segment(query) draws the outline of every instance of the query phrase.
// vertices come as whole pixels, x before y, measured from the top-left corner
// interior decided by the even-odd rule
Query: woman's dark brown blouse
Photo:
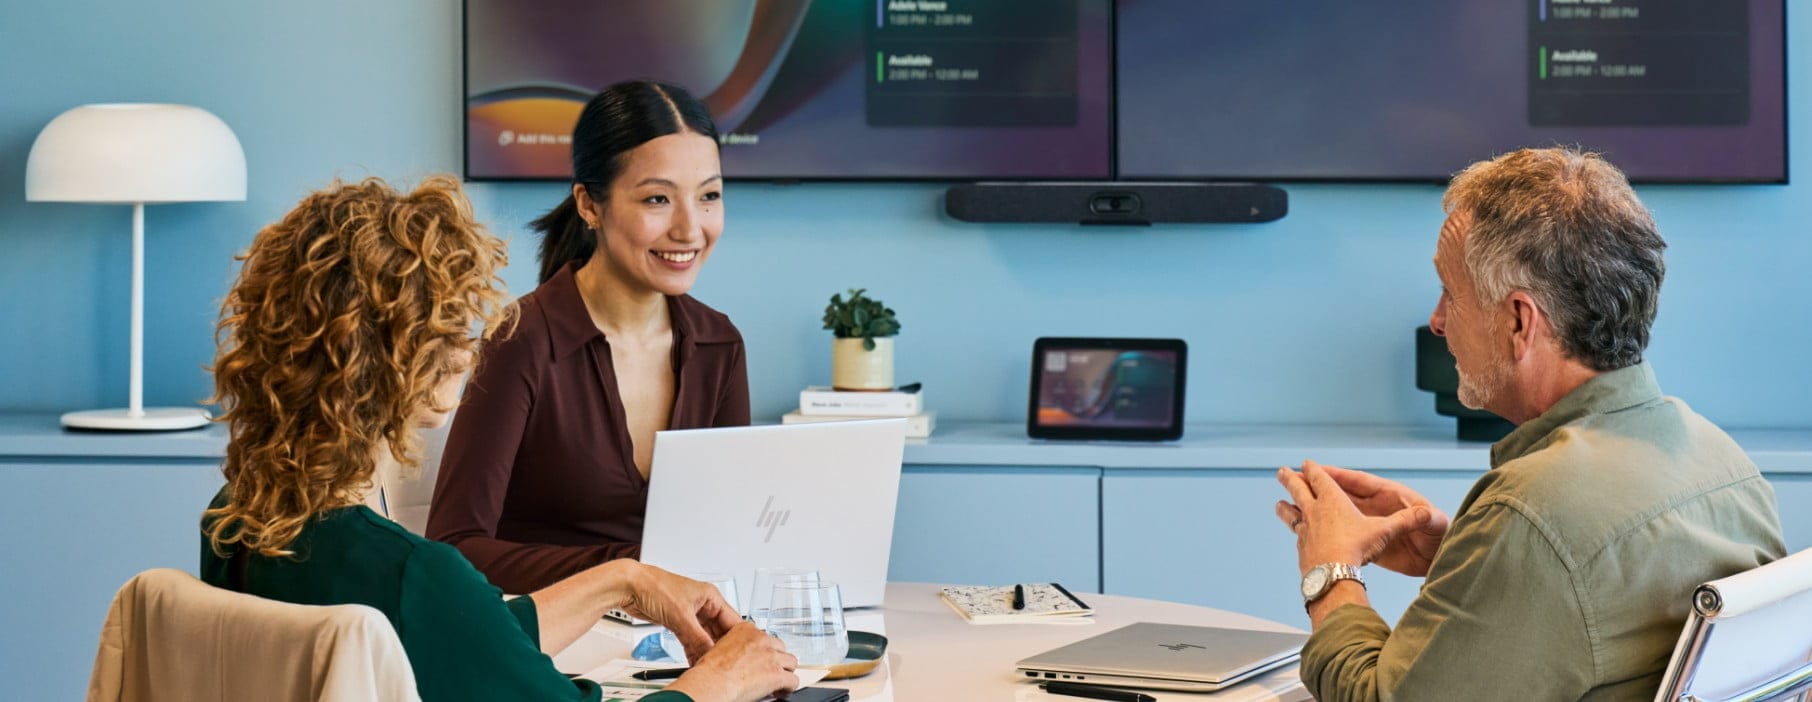
[[[526,594],[603,561],[639,555],[648,484],[635,465],[608,340],[592,321],[573,278],[578,264],[570,264],[520,300],[520,318],[513,334],[487,345],[456,413],[437,479],[427,529],[428,537],[453,545],[496,586],[510,593]],[[687,296],[667,298],[674,336],[675,400],[668,428],[679,429],[748,425],[750,418],[746,361],[740,333],[724,315]]]

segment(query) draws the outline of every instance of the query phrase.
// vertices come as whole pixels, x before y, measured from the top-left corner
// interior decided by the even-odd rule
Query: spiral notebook
[[[995,587],[985,586],[955,586],[943,588],[940,594],[943,600],[961,616],[972,623],[981,624],[1000,623],[1057,617],[1062,618],[1088,616],[1094,614],[1091,608],[1061,585],[1056,583],[1023,584],[1025,594],[1024,609],[1013,609],[1014,586]]]

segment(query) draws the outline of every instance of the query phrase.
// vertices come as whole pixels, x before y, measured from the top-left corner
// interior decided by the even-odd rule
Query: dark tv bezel
[[[1031,358],[1028,409],[1026,420],[1027,435],[1035,439],[1081,440],[1173,441],[1181,438],[1184,430],[1185,404],[1187,381],[1187,342],[1176,338],[1050,337],[1041,337],[1035,340]],[[1160,428],[1081,426],[1046,426],[1037,421],[1042,385],[1042,357],[1051,349],[1093,349],[1170,351],[1176,353],[1176,378],[1172,388],[1174,402],[1169,423]]]
[[[1114,35],[1110,44],[1114,49],[1112,111],[1115,119],[1111,120],[1115,132],[1109,142],[1114,145],[1115,180],[1122,182],[1227,182],[1232,181],[1277,184],[1293,183],[1308,184],[1433,184],[1445,186],[1454,174],[1432,175],[1425,177],[1366,176],[1250,176],[1195,174],[1180,176],[1127,176],[1119,172],[1119,130],[1117,118],[1121,103],[1118,86],[1119,0],[1115,0],[1115,10],[1110,28]],[[1789,77],[1788,15],[1790,3],[1786,0],[1779,0],[1781,4],[1781,108],[1782,128],[1781,175],[1780,179],[1720,178],[1674,178],[1630,177],[1630,183],[1641,185],[1788,185],[1791,181],[1791,139]],[[1478,158],[1487,158],[1491,154],[1481,154]]]
[[[1117,30],[1118,0],[1099,0],[1107,5],[1106,55],[1108,82],[1105,96],[1107,117],[1107,160],[1105,173],[1098,177],[1087,175],[1017,175],[1011,174],[965,175],[959,174],[899,176],[808,176],[724,175],[725,182],[791,185],[809,183],[909,183],[933,184],[990,181],[1040,182],[1099,182],[1116,180],[1118,152],[1117,99]],[[518,176],[473,176],[470,167],[470,122],[466,115],[469,92],[469,0],[461,0],[461,78],[456,112],[460,121],[461,176],[466,182],[485,183],[572,183],[570,178]]]

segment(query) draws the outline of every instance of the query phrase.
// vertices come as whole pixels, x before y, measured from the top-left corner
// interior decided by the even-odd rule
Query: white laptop
[[[881,606],[888,569],[907,421],[901,418],[808,424],[666,431],[656,433],[640,561],[678,573],[719,572],[737,577],[740,603],[751,603],[754,572],[761,567],[817,569],[825,580],[838,583],[845,608]]]
[[[1298,661],[1308,635],[1301,634],[1151,623],[1136,623],[1019,661],[1017,667],[1020,675],[1028,679],[1066,681],[1094,685],[1202,692],[1213,691],[1242,682],[1254,676]]]

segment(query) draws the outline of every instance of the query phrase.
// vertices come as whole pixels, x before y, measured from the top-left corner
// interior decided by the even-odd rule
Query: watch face
[[[1302,593],[1305,598],[1313,598],[1320,594],[1326,587],[1328,578],[1328,570],[1326,565],[1313,567],[1304,577],[1302,581]]]

